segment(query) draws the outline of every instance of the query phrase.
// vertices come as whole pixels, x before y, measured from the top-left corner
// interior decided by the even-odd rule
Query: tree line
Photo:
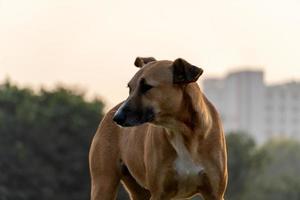
[[[37,199],[50,200],[87,200],[90,196],[90,182],[88,164],[88,151],[93,136],[104,113],[104,104],[100,99],[86,100],[83,93],[61,86],[51,90],[42,89],[37,92],[29,88],[21,88],[7,81],[0,85],[0,200],[33,200]],[[226,200],[282,200],[286,199],[293,200],[300,200],[300,179],[298,173],[300,169],[300,145],[298,141],[290,140],[271,140],[263,145],[257,145],[252,137],[242,133],[227,133],[228,156],[229,178]],[[122,187],[118,196],[118,200],[129,199]]]

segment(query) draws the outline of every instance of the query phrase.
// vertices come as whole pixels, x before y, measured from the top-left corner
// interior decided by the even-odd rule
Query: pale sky
[[[201,67],[205,70],[202,78],[213,76],[222,76],[231,70],[243,67],[266,70],[265,78],[268,83],[285,81],[291,79],[300,80],[300,0],[196,0],[192,1],[162,0],[143,1],[139,0],[88,0],[0,0],[0,83],[8,76],[14,82],[22,86],[32,86],[38,89],[40,86],[51,87],[58,83],[79,87],[87,90],[89,95],[98,95],[104,98],[109,107],[125,98],[129,92],[126,86],[131,76],[138,70],[132,65],[136,56],[153,56],[159,59],[165,59],[172,60],[178,57],[184,58],[193,64]]]

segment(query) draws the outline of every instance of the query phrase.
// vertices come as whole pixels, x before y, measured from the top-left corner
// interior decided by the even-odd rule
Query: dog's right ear
[[[137,57],[134,63],[135,66],[139,68],[143,67],[144,65],[150,62],[155,61],[156,61],[156,59],[152,57]]]

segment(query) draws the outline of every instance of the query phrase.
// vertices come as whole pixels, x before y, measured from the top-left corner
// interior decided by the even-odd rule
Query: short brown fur
[[[157,200],[190,198],[195,195],[200,195],[206,200],[223,200],[224,193],[227,185],[227,168],[226,145],[220,118],[215,108],[204,95],[196,82],[180,84],[173,84],[173,61],[154,61],[150,62],[141,68],[129,83],[131,93],[126,101],[132,107],[152,107],[155,112],[155,118],[149,123],[144,123],[138,126],[124,128],[117,125],[113,120],[114,115],[123,103],[119,104],[108,112],[102,121],[94,137],[90,150],[89,160],[92,183],[91,194],[91,200],[111,200],[115,199],[120,181],[124,184],[130,194],[131,199],[138,200],[150,199]],[[186,177],[181,175],[175,168],[175,161],[179,156],[172,142],[176,138],[182,138],[182,142],[195,166],[201,166],[202,170],[197,174]],[[142,95],[137,91],[142,77],[147,83],[152,85],[153,89]]]

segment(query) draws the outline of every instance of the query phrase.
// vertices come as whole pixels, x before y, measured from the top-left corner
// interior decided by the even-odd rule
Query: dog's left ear
[[[135,66],[140,68],[144,66],[146,64],[153,61],[156,61],[156,59],[152,57],[137,57],[134,63]]]
[[[173,63],[173,83],[179,84],[182,83],[189,83],[197,81],[200,76],[202,75],[203,71],[203,69],[197,67],[192,65],[183,59],[181,58],[177,58]]]

